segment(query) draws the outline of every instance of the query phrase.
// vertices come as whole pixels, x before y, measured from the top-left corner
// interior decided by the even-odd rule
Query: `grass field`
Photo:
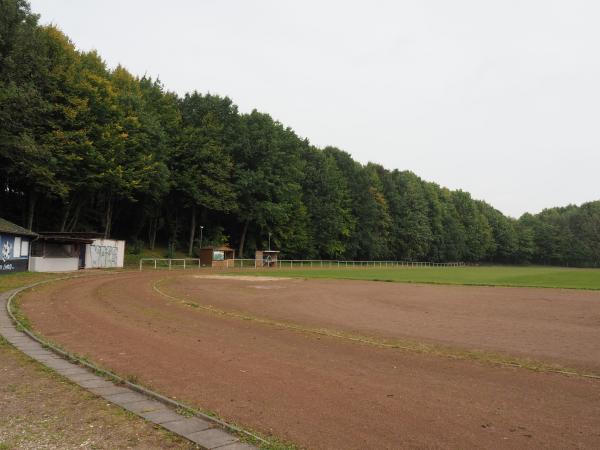
[[[474,267],[466,266],[453,268],[439,267],[403,268],[390,268],[322,269],[318,268],[310,269],[278,269],[255,272],[251,272],[247,274],[290,277],[344,279],[367,280],[395,282],[441,284],[476,285],[531,287],[584,289],[600,290],[600,269],[584,269],[534,266],[529,267],[507,266],[488,266]]]

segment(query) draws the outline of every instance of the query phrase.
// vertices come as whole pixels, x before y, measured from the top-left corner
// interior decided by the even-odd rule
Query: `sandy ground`
[[[153,425],[112,405],[36,363],[6,343],[0,341],[0,449],[117,449],[193,449],[198,447],[185,440],[155,428]]]
[[[520,340],[525,349],[537,349],[550,358],[565,359],[567,346],[557,351],[545,343],[554,316],[557,329],[573,324],[564,336],[575,341],[564,345],[580,345],[579,329],[586,329],[586,318],[598,312],[593,295],[571,291],[574,313],[565,304],[547,313],[543,305],[553,305],[569,301],[563,291],[540,290],[505,290],[494,300],[485,294],[490,288],[439,287],[438,295],[430,287],[370,282],[317,281],[239,281],[196,279],[187,275],[167,275],[163,272],[113,275],[61,282],[37,289],[23,297],[22,308],[37,330],[68,349],[84,355],[125,376],[136,375],[141,382],[165,394],[214,411],[225,418],[310,448],[347,449],[384,448],[600,448],[600,381],[547,373],[543,373],[373,346],[273,326],[264,323],[214,314],[161,295],[152,288],[160,278],[174,276],[160,285],[172,295],[182,292],[202,304],[218,302],[206,298],[207,292],[221,291],[220,296],[230,295],[235,304],[219,305],[313,325],[327,324],[359,331],[374,330],[381,333],[469,344],[480,339],[495,348],[512,349]],[[542,315],[539,326],[522,336],[527,324],[517,321],[511,340],[507,322],[524,315],[534,324],[537,310]],[[594,358],[579,356],[582,364],[598,366]],[[338,303],[345,293],[352,294],[349,303]],[[274,293],[273,301],[257,301]],[[202,284],[207,290],[202,293],[196,284]],[[454,308],[445,306],[444,302],[454,302]]]

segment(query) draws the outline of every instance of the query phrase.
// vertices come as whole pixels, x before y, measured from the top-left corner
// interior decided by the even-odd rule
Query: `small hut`
[[[226,246],[211,246],[207,247],[200,248],[200,262],[202,267],[225,268],[233,268],[235,259],[235,250]]]
[[[276,267],[277,265],[279,251],[271,250],[257,250],[255,254],[256,266],[259,267]]]

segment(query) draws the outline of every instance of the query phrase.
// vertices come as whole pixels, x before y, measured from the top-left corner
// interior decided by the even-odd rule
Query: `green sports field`
[[[584,269],[534,266],[530,267],[504,266],[466,266],[449,268],[443,267],[395,268],[365,268],[343,269],[332,268],[323,269],[319,268],[293,269],[274,269],[247,273],[259,276],[281,276],[311,278],[351,279],[396,282],[444,284],[506,286],[558,288],[586,289],[600,290],[600,269]]]

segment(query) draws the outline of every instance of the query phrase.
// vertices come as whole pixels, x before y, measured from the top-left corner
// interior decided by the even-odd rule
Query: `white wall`
[[[123,267],[124,261],[125,241],[121,240],[103,239],[95,239],[92,244],[87,244],[85,247],[85,268]]]
[[[29,271],[36,272],[53,272],[74,271],[78,270],[78,257],[29,257]]]

